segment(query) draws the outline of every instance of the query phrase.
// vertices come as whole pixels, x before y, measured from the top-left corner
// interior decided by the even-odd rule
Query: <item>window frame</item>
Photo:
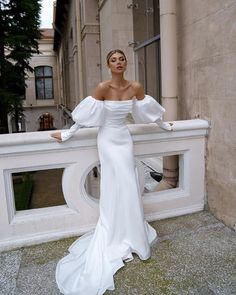
[[[34,68],[35,80],[35,86],[36,100],[53,100],[54,98],[54,93],[53,76],[53,67],[48,65],[39,65],[41,66],[37,66]],[[46,89],[45,80],[47,79],[51,79],[52,90],[51,91],[51,96],[50,98],[46,98]],[[40,98],[39,95],[39,91],[38,87],[37,82],[40,79],[44,80],[43,81],[43,98]],[[36,74],[36,70],[40,68],[42,68],[43,70],[43,75],[38,75]],[[46,68],[50,68],[51,72],[51,75],[47,75],[45,74],[46,70],[45,70]]]

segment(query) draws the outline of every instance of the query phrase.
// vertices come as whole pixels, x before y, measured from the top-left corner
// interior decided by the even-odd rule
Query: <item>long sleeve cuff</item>
[[[81,127],[81,125],[77,123],[73,124],[70,128],[71,129],[63,130],[61,133],[61,140],[64,141],[65,141],[72,137],[75,132]]]
[[[170,131],[173,130],[171,125],[169,123],[165,122],[164,123],[160,117],[159,119],[154,122],[157,123],[158,126],[163,129],[166,130]]]

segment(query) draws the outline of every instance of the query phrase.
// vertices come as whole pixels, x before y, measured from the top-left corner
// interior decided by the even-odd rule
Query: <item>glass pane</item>
[[[137,51],[137,46],[135,51],[136,65],[136,79],[140,81],[144,86],[145,92],[155,97],[160,102],[161,93],[160,60],[160,40],[153,41],[149,42],[153,37],[157,37],[160,33],[159,1],[153,0],[139,0],[135,1],[136,5],[133,10],[134,32],[134,41],[141,46]]]
[[[52,76],[52,67],[46,66],[44,68],[44,76]]]
[[[35,70],[35,76],[38,77],[43,77],[44,73],[43,71],[43,67],[36,67]]]
[[[63,196],[61,183],[63,168],[58,168],[60,169],[55,169],[34,171],[15,173],[12,174],[13,186],[14,191],[15,203],[16,210],[23,210],[39,208],[61,205],[65,204],[64,196]]]
[[[137,4],[137,9],[136,7],[133,11],[133,16],[134,34],[134,41],[140,43],[141,43],[148,39],[147,38],[146,33],[147,35],[146,20],[146,16],[145,12],[146,8],[146,1],[141,0],[137,0],[135,3]]]
[[[159,1],[153,0],[153,10],[154,8],[153,19],[154,33],[154,37],[155,36],[160,34],[160,16]]]
[[[146,87],[146,92],[150,95],[154,97],[158,101],[160,101],[160,74],[159,53],[159,41],[155,41],[157,42],[153,43],[146,47],[146,78],[147,82]]]
[[[45,78],[45,99],[52,99],[53,97],[52,82],[52,78]]]
[[[155,36],[154,27],[154,11],[153,0],[150,0],[146,1],[146,8],[145,12],[146,16],[146,22],[147,34],[146,32],[147,39],[150,39]]]
[[[136,79],[143,85],[146,93],[146,79],[145,62],[145,55],[144,48],[143,48],[136,52],[136,65],[137,75]]]
[[[136,6],[133,11],[134,36],[134,41],[140,43],[141,43],[148,40],[157,35],[160,34],[159,7],[159,1],[155,0],[145,0],[147,1],[140,0],[136,0],[135,2]]]
[[[44,79],[38,79],[36,80],[37,94],[37,99],[44,99]]]

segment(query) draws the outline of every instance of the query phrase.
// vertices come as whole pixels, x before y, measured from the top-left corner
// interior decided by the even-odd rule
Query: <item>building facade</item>
[[[26,81],[26,93],[24,103],[24,118],[23,118],[21,131],[31,132],[32,131],[44,130],[57,129],[62,127],[61,115],[58,108],[59,102],[59,92],[57,58],[55,51],[53,49],[54,29],[41,29],[42,37],[39,41],[39,50],[40,54],[36,54],[31,58],[30,65],[34,71],[32,72],[28,72],[28,77]]]
[[[209,131],[207,151],[206,172],[206,185],[208,204],[209,208],[215,215],[218,218],[236,230],[236,199],[235,195],[236,185],[236,98],[235,94],[236,60],[236,41],[235,37],[236,29],[236,2],[231,0],[223,1],[214,1],[206,0],[204,1],[177,1],[178,38],[179,108],[179,118],[183,119],[198,118],[198,117],[209,120],[211,127]]]
[[[54,45],[58,58],[60,94],[59,102],[71,109],[84,97],[90,94],[97,83],[102,80],[109,78],[106,63],[106,55],[109,50],[119,48],[125,51],[129,65],[126,75],[126,79],[138,79],[143,83],[146,91],[164,104],[167,111],[165,120],[201,118],[207,119],[211,125],[208,138],[206,174],[206,185],[207,205],[217,218],[221,219],[228,225],[235,229],[236,225],[236,200],[235,196],[236,184],[235,128],[236,124],[235,72],[236,46],[235,42],[236,14],[236,2],[231,0],[205,1],[166,0],[154,1],[99,0],[64,1],[58,0],[55,17],[55,34]]]

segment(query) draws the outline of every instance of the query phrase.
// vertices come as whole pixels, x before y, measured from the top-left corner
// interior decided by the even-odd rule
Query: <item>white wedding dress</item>
[[[68,130],[62,132],[62,140],[64,141],[71,137],[80,126],[100,126],[97,140],[99,157],[101,166],[100,203],[99,202],[100,215],[95,230],[84,235],[74,242],[69,249],[70,253],[57,263],[56,274],[56,280],[61,293],[70,295],[102,295],[107,289],[114,290],[114,282],[113,277],[117,270],[123,266],[125,261],[133,260],[132,253],[136,253],[143,261],[150,257],[150,245],[156,238],[156,231],[145,221],[141,197],[134,160],[132,139],[126,124],[126,116],[131,112],[136,122],[151,123],[161,118],[165,110],[150,96],[146,95],[143,100],[134,99],[125,101],[97,100],[90,96],[84,99],[75,109],[72,114],[75,124]]]

